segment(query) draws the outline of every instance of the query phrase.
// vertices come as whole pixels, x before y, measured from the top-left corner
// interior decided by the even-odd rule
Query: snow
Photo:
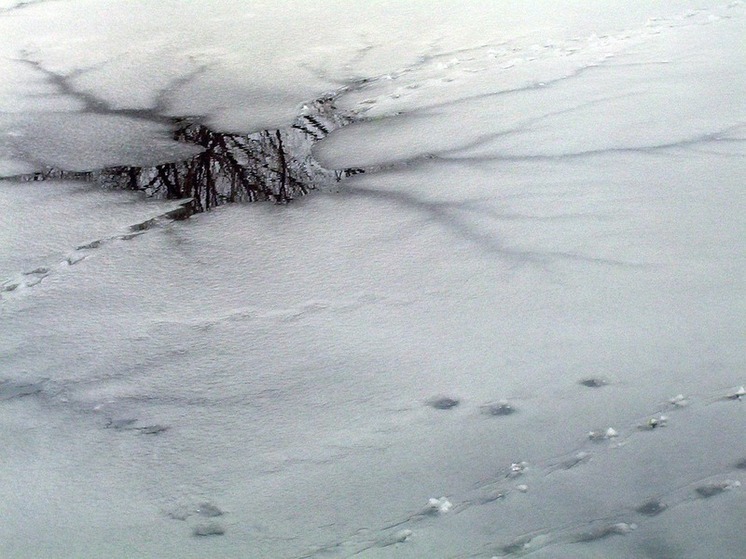
[[[195,146],[188,146],[170,139],[170,127],[164,124],[112,115],[68,113],[43,113],[21,118],[15,115],[8,117],[0,117],[0,125],[9,128],[7,143],[13,156],[21,160],[36,163],[36,170],[48,166],[74,171],[86,171],[109,166],[126,165],[146,167],[176,160],[187,159],[201,151]]]
[[[151,200],[146,203],[135,193],[105,191],[94,185],[68,181],[48,181],[27,183],[11,181],[0,182],[0,204],[4,209],[0,217],[0,285],[18,283],[23,284],[29,277],[46,275],[68,265],[68,259],[75,261],[87,254],[87,249],[77,249],[90,243],[110,241],[113,232],[125,235],[127,227],[156,217],[176,207],[179,202]],[[28,274],[39,269],[47,270],[41,274]]]
[[[146,0],[124,3],[114,0],[43,0],[30,2],[9,2],[0,9],[0,71],[12,77],[0,86],[0,111],[23,114],[36,123],[39,113],[98,112],[126,118],[136,134],[142,132],[142,121],[132,117],[132,110],[152,118],[189,115],[200,116],[203,123],[223,131],[248,132],[286,125],[296,117],[302,104],[364,78],[407,72],[424,64],[432,81],[453,80],[438,97],[471,95],[480,92],[491,81],[467,75],[469,86],[460,83],[474,64],[453,68],[476,47],[499,67],[510,69],[505,88],[536,80],[539,67],[542,80],[550,80],[617,52],[616,44],[633,30],[628,42],[673,27],[713,24],[707,16],[734,11],[714,4],[713,11],[694,11],[695,2],[684,0],[639,0],[612,3],[599,9],[582,0],[572,0],[560,6],[551,0],[489,2],[485,0],[458,2],[440,0],[431,9],[403,0],[389,0],[382,4],[330,0],[322,6],[308,0],[261,1],[223,0],[218,8],[208,2],[150,2]],[[3,136],[16,127],[0,120],[0,163],[0,176],[18,172],[20,163],[58,164],[58,157],[46,162],[39,154],[3,149]],[[90,139],[91,129],[72,131],[54,144],[66,144],[63,154]],[[110,165],[116,150],[102,150],[99,166]],[[136,135],[123,146],[122,159],[126,160],[132,145],[141,142]],[[154,148],[163,140],[154,132]],[[164,146],[167,157],[174,147]]]
[[[413,3],[263,3],[141,3],[140,10],[116,2],[49,2],[0,13],[0,52],[9,60],[30,52],[33,65],[8,63],[15,86],[0,91],[3,170],[54,163],[75,168],[182,156],[165,135],[164,116],[190,113],[229,131],[286,125],[314,95],[347,86],[337,105],[361,118],[318,143],[314,153],[328,167],[361,166],[369,171],[282,207],[266,204],[225,206],[178,223],[160,219],[135,235],[131,229],[178,206],[72,182],[0,182],[0,328],[0,421],[3,437],[0,477],[0,556],[14,559],[78,557],[498,557],[529,553],[533,557],[740,558],[744,549],[743,436],[744,330],[744,105],[743,3],[609,2],[602,9],[572,1],[560,12],[545,2],[442,3],[445,12]],[[75,86],[72,92],[48,95],[50,84]]]

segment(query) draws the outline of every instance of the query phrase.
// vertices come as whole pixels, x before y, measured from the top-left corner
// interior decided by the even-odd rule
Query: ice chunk
[[[428,504],[426,511],[431,514],[443,514],[449,512],[453,506],[451,502],[445,497],[439,498],[430,498]]]
[[[524,473],[528,466],[528,463],[524,461],[517,463],[512,463],[508,475],[511,478],[520,476]]]
[[[588,438],[593,441],[598,441],[607,440],[618,437],[618,432],[610,427],[603,431],[592,431],[588,433]]]

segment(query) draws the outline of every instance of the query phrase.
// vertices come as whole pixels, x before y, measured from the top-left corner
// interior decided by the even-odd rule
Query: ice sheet
[[[398,163],[429,157],[477,158],[534,158],[580,156],[606,150],[640,150],[694,145],[726,138],[734,130],[743,139],[746,109],[738,93],[746,87],[743,69],[746,55],[727,46],[738,41],[742,20],[738,17],[708,23],[718,29],[714,39],[701,25],[667,28],[662,32],[624,35],[603,41],[601,46],[592,42],[572,57],[573,66],[555,63],[557,52],[538,52],[533,60],[524,60],[524,66],[531,69],[530,79],[520,78],[515,82],[515,69],[496,62],[490,52],[477,51],[445,66],[426,65],[407,74],[358,88],[347,107],[367,117],[364,121],[336,132],[317,146],[315,152],[320,161],[330,167],[362,167]],[[434,84],[431,76],[437,72],[451,79]],[[476,83],[481,84],[473,95],[465,93]]]
[[[0,198],[10,209],[2,261],[15,271],[73,253],[86,257],[0,299],[0,423],[4,437],[0,481],[0,555],[14,559],[81,557],[474,557],[739,558],[746,547],[744,536],[744,364],[744,194],[743,109],[734,93],[743,85],[742,3],[682,13],[682,3],[611,3],[608,10],[549,12],[537,1],[527,22],[504,21],[522,60],[505,69],[507,52],[491,52],[489,29],[468,5],[443,24],[455,37],[472,20],[464,37],[429,43],[441,28],[412,33],[410,22],[433,22],[436,10],[410,7],[403,21],[369,6],[323,12],[302,2],[292,14],[256,3],[262,38],[290,22],[280,54],[319,56],[324,83],[304,79],[291,91],[301,94],[386,68],[387,77],[353,85],[338,104],[372,120],[332,133],[317,149],[327,165],[370,165],[369,172],[286,206],[233,206],[123,236],[131,222],[160,214],[160,206],[134,203],[129,195],[56,184],[2,184]],[[54,71],[114,52],[137,30],[148,36],[166,17],[179,25],[154,34],[179,53],[187,14],[205,20],[205,35],[192,39],[203,48],[219,29],[241,54],[236,13],[197,4],[178,19],[170,2],[125,19],[119,10],[75,19],[88,3],[51,2],[5,13],[2,25],[42,16],[79,25],[39,34],[39,52]],[[106,118],[131,118],[115,107],[153,108],[152,84],[115,91],[103,73],[83,86],[105,99]],[[209,118],[248,125],[232,112],[241,98],[233,90],[205,99],[200,87],[221,74],[205,70],[181,102],[206,107]],[[280,101],[255,122],[270,122],[293,107],[282,72],[250,86],[280,92]],[[392,46],[380,60],[342,56],[390,34]],[[562,42],[530,61],[527,52],[542,34]],[[314,21],[334,24],[313,39],[292,34]],[[372,32],[344,50],[345,29]],[[93,34],[100,22],[127,22],[129,27]],[[71,34],[73,29],[83,47],[69,60]],[[111,41],[105,50],[83,49],[96,40]],[[224,74],[246,80],[239,63]],[[277,63],[268,46],[257,58]],[[499,12],[514,3],[488,3]]]
[[[20,161],[30,162],[34,169],[41,170],[50,167],[72,171],[86,171],[122,165],[139,166],[145,167],[162,163],[187,159],[202,151],[198,146],[182,144],[171,139],[171,127],[166,124],[115,115],[65,113],[37,113],[32,116],[0,116],[0,127],[5,129],[6,138],[4,146],[0,144],[0,155]],[[8,176],[13,174],[13,168],[8,172]]]
[[[580,0],[558,4],[547,0],[533,2],[472,0],[458,3],[442,0],[433,5],[397,0],[371,4],[334,0],[323,5],[305,0],[285,0],[281,2],[226,0],[217,7],[208,2],[120,2],[113,0],[43,0],[31,2],[9,2],[0,9],[0,68],[5,78],[0,88],[0,111],[27,114],[33,123],[46,122],[32,113],[79,110],[120,117],[139,110],[140,116],[157,120],[165,116],[198,116],[209,126],[227,132],[247,132],[286,126],[298,115],[299,107],[321,95],[364,79],[406,71],[430,60],[447,65],[463,51],[475,47],[487,50],[501,67],[516,67],[517,81],[531,80],[533,71],[526,74],[522,64],[544,65],[547,57],[560,61],[545,73],[551,78],[558,70],[577,67],[578,61],[561,60],[568,57],[591,60],[610,48],[609,37],[624,31],[639,35],[640,26],[648,21],[652,28],[696,24],[712,15],[721,4],[708,1],[709,11],[696,2],[679,0],[612,3],[600,10]],[[38,167],[40,162],[25,152],[0,169],[0,176],[18,172],[20,161]],[[128,147],[120,154],[125,160],[143,125],[139,120],[124,122],[137,132],[122,132]],[[151,130],[155,156],[175,157],[169,145],[158,151],[160,132]],[[65,137],[66,142],[74,148],[83,136]],[[0,123],[0,142],[8,130],[6,123]],[[472,92],[482,89],[483,80],[476,80]],[[111,163],[105,156],[96,162],[103,167]]]

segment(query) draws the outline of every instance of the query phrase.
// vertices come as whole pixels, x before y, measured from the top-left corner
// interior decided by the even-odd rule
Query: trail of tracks
[[[477,507],[494,506],[505,507],[500,516],[510,518],[510,507],[537,483],[571,469],[583,469],[595,459],[633,442],[638,437],[655,436],[664,437],[669,422],[687,421],[698,408],[710,406],[746,405],[746,390],[741,386],[697,396],[676,395],[668,401],[652,406],[651,414],[631,420],[625,425],[588,432],[587,440],[565,453],[532,461],[507,464],[488,479],[477,481],[469,493],[431,499],[420,509],[380,527],[360,530],[347,539],[317,546],[295,559],[308,559],[318,557],[356,557],[376,548],[404,545],[421,530],[436,528],[438,521],[447,515],[459,515]],[[746,471],[746,455],[724,470],[686,479],[672,489],[650,495],[635,506],[609,510],[608,514],[589,520],[579,520],[534,531],[521,533],[474,550],[450,556],[454,559],[525,556],[554,545],[587,543],[631,533],[650,519],[672,509],[698,500],[714,498],[740,488]]]
[[[55,262],[43,263],[34,268],[20,272],[6,279],[0,283],[0,304],[12,297],[27,293],[29,289],[35,288],[52,275],[60,273],[71,266],[77,265],[85,260],[97,250],[105,246],[134,239],[152,229],[162,227],[173,221],[186,219],[193,214],[192,200],[186,200],[173,209],[152,218],[133,224],[125,231],[109,236],[99,238],[73,248],[63,259]]]

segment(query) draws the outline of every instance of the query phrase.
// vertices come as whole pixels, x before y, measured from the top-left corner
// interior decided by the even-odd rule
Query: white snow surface
[[[744,402],[737,389],[745,383],[746,200],[744,3],[740,2],[570,2],[560,11],[555,2],[193,2],[51,2],[0,3],[0,55],[12,79],[0,88],[0,169],[6,174],[63,160],[78,168],[173,154],[158,116],[196,114],[220,129],[245,131],[288,124],[302,103],[321,93],[347,87],[337,104],[360,119],[319,142],[314,153],[327,167],[364,166],[367,172],[283,207],[266,204],[223,207],[178,223],[161,220],[134,237],[130,228],[175,206],[77,183],[0,182],[0,433],[0,558],[472,557],[740,559],[746,550]],[[95,149],[99,119],[123,134]],[[617,435],[590,440],[589,431]],[[665,426],[649,427],[664,414]]]
[[[729,8],[711,0],[709,11],[693,0],[629,0],[597,4],[582,0],[501,0],[497,2],[486,0],[390,0],[371,2],[288,0],[157,1],[147,0],[6,0],[0,4],[0,121],[0,177],[48,165],[65,165],[72,171],[111,165],[113,160],[131,161],[143,139],[144,118],[198,115],[205,124],[224,131],[247,132],[287,125],[298,113],[303,104],[323,94],[381,74],[393,76],[429,61],[435,63],[435,73],[413,85],[437,85],[443,80],[456,82],[427,95],[425,101],[473,95],[487,88],[555,78],[613,51],[615,41],[658,32],[662,27],[711,23],[707,18],[729,17],[740,5]],[[75,157],[89,146],[98,119],[108,128],[114,115],[117,119],[119,146],[110,141],[98,151],[99,160]],[[476,47],[494,68],[510,68],[495,82],[471,74],[474,65],[457,65]],[[160,130],[153,130],[151,145],[171,157],[179,144],[165,145]],[[44,139],[34,135],[24,141],[27,128],[47,127]],[[85,120],[70,117],[77,112],[89,113]],[[56,148],[51,158],[45,146]],[[132,164],[149,164],[141,158]]]

